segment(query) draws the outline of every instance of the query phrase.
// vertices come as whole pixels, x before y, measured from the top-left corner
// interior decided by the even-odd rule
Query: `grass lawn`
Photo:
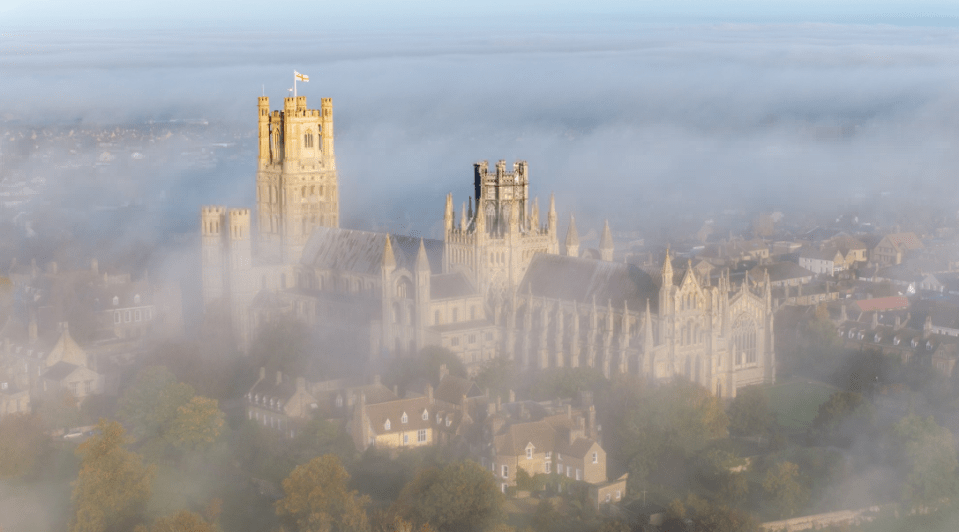
[[[808,428],[818,412],[818,407],[828,399],[830,395],[840,389],[824,383],[802,379],[792,381],[768,387],[771,411],[775,414],[779,423],[789,431],[803,431]]]

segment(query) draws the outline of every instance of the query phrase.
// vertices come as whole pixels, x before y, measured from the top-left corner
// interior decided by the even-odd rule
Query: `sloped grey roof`
[[[381,271],[382,257],[387,234],[328,227],[319,227],[314,230],[306,244],[300,263],[323,269],[347,271],[369,275],[378,275]],[[390,235],[393,251],[398,268],[405,268],[413,272],[420,241],[418,237]],[[439,240],[423,239],[432,272],[441,272],[444,242]]]
[[[631,264],[618,263],[546,254],[535,254],[520,285],[518,293],[520,297],[531,291],[536,296],[591,304],[594,296],[598,305],[604,305],[611,300],[614,307],[621,308],[622,302],[626,300],[630,308],[637,311],[645,309],[647,297],[653,307],[658,300],[658,288],[649,274]]]
[[[43,378],[54,381],[59,381],[73,373],[79,366],[66,362],[62,361],[55,364],[51,367],[43,374]]]
[[[455,273],[432,275],[430,279],[430,293],[431,299],[440,299],[464,297],[474,295],[475,291],[469,281],[463,273],[459,272]]]

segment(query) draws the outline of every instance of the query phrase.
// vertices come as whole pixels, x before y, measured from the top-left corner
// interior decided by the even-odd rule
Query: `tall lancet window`
[[[737,365],[748,364],[755,364],[757,361],[757,334],[755,322],[744,314],[738,317],[733,326],[732,337],[733,347],[735,354],[735,361]]]

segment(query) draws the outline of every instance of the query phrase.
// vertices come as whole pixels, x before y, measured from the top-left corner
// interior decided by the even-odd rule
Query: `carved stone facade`
[[[722,273],[716,282],[690,268],[677,277],[668,254],[658,280],[632,265],[613,262],[614,245],[608,222],[604,227],[597,256],[581,257],[573,218],[560,256],[555,201],[550,198],[545,224],[541,224],[538,202],[530,199],[529,165],[524,161],[514,163],[510,172],[500,160],[491,171],[487,162],[474,164],[474,196],[455,214],[452,195],[446,197],[443,240],[430,240],[338,228],[337,175],[332,150],[332,103],[324,98],[321,111],[307,110],[305,98],[286,98],[284,112],[269,112],[267,99],[259,99],[260,155],[257,177],[257,228],[252,228],[250,210],[203,207],[202,216],[204,302],[209,306],[221,302],[229,308],[241,347],[247,347],[259,325],[280,315],[293,315],[314,326],[349,332],[351,345],[373,361],[411,354],[428,345],[446,346],[473,369],[493,357],[509,357],[525,368],[591,366],[607,376],[628,371],[653,379],[690,378],[722,396],[734,396],[737,387],[774,380],[773,313],[768,275],[757,284],[748,280],[734,288]]]

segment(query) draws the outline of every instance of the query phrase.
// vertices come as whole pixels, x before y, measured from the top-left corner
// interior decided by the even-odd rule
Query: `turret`
[[[557,216],[555,206],[555,199],[553,194],[551,193],[550,198],[549,208],[547,217],[548,229],[549,234],[555,237],[557,233]]]
[[[609,220],[605,220],[604,228],[599,246],[600,255],[602,261],[612,261],[613,259],[614,246],[608,221]]]
[[[539,231],[541,229],[540,224],[540,216],[538,204],[538,197],[533,202],[532,208],[531,223],[531,229],[535,231]]]
[[[663,266],[662,269],[662,286],[665,290],[665,288],[673,285],[673,279],[674,275],[672,266],[671,261],[670,251],[668,247],[667,248]]]
[[[201,254],[202,288],[203,300],[205,305],[224,296],[224,291],[226,280],[226,250],[227,242],[225,237],[226,225],[226,208],[221,206],[204,206],[201,210]]]
[[[445,232],[448,234],[453,228],[454,218],[452,198],[452,194],[450,193],[446,196],[446,201],[444,213],[444,222]]]
[[[334,136],[332,99],[328,97],[326,98],[321,98],[321,147],[323,154],[324,165],[330,170],[335,170]]]
[[[383,253],[381,266],[384,274],[391,273],[396,268],[396,261],[391,242],[391,238],[388,233],[385,238],[384,250]]]
[[[421,238],[420,244],[417,255],[415,265],[416,294],[415,305],[416,318],[414,322],[418,325],[415,332],[417,345],[417,349],[422,349],[426,342],[425,333],[425,329],[422,325],[426,323],[429,310],[431,269],[428,257],[425,249],[424,240]]]
[[[262,169],[271,159],[270,146],[270,117],[269,98],[265,96],[258,97],[258,125],[259,147],[259,165]]]
[[[576,229],[574,216],[571,214],[565,242],[565,252],[566,256],[575,257],[579,257],[579,241],[578,234]]]

